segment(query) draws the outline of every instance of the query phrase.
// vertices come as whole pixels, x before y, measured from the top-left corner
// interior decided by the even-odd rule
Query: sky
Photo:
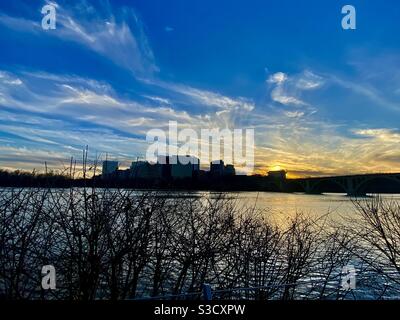
[[[88,0],[66,1],[0,1],[0,169],[43,170],[45,160],[50,168],[57,169],[67,165],[71,156],[79,158],[85,145],[89,146],[91,157],[112,158],[129,167],[129,161],[144,157],[147,149],[146,132],[156,128],[165,129],[170,121],[176,121],[180,128],[244,128],[255,129],[255,169],[252,173],[264,173],[270,169],[283,168],[293,177],[379,172],[400,172],[400,3],[394,0],[304,1],[285,0],[275,1],[189,0],[93,1]],[[56,6],[56,30],[43,30],[41,8],[48,3]],[[356,8],[357,30],[342,29],[342,6],[350,4]]]

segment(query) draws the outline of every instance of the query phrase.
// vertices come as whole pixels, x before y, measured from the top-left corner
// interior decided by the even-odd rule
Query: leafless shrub
[[[364,273],[369,273],[375,281],[368,281],[368,284],[374,292],[374,296],[381,298],[386,295],[388,297],[400,294],[400,203],[397,201],[376,196],[371,198],[353,201],[357,210],[357,214],[349,223],[352,227],[354,235],[358,240],[355,252],[357,256],[362,263],[366,270]]]
[[[268,299],[310,299],[341,298],[340,285],[340,269],[352,259],[357,247],[352,236],[345,230],[332,228],[322,219],[313,219],[300,214],[290,217],[286,226],[278,226],[267,220],[268,212],[262,212],[252,207],[240,205],[236,201],[221,194],[193,194],[186,196],[180,194],[85,187],[86,188],[50,189],[4,190],[0,193],[0,244],[1,248],[0,291],[4,297],[12,299],[61,299],[82,300],[105,299],[129,299],[200,292],[204,283],[210,283],[215,290],[215,298]],[[49,293],[40,289],[40,267],[46,264],[54,264],[57,272],[57,290]],[[388,240],[391,245],[390,261],[397,263],[397,243],[392,235]],[[397,220],[386,219],[385,234],[393,229]],[[372,240],[371,235],[382,236],[382,232],[374,233],[369,229],[364,235],[365,241]]]
[[[30,298],[40,290],[40,278],[41,266],[46,264],[46,258],[51,245],[51,230],[44,227],[44,223],[43,214],[47,205],[48,193],[35,189],[23,190],[3,189],[0,194],[0,283],[1,289],[0,294],[7,299],[26,299]]]

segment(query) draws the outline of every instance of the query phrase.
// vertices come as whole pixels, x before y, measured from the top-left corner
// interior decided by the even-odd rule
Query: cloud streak
[[[75,42],[110,60],[119,66],[128,69],[136,76],[141,77],[151,77],[160,70],[155,62],[154,56],[144,32],[143,26],[134,9],[124,7],[117,10],[112,7],[108,1],[103,1],[95,8],[86,2],[79,2],[73,7],[63,2],[57,2],[46,1],[50,4],[57,6],[57,29],[51,32],[44,32],[38,22],[20,17],[15,17],[4,14],[0,14],[0,24],[15,31],[26,33],[31,33],[41,37],[57,37],[64,41]]]
[[[84,1],[77,2],[73,7],[67,7],[66,2],[58,1],[58,24],[56,32],[44,32],[38,23],[25,17],[15,17],[0,13],[0,24],[4,27],[45,41],[51,37],[90,53],[111,61],[118,75],[111,81],[97,81],[94,76],[59,74],[21,67],[22,71],[0,71],[0,161],[3,167],[28,169],[41,166],[45,160],[55,166],[71,155],[78,156],[84,144],[101,153],[108,153],[125,162],[145,154],[146,145],[144,141],[147,131],[154,128],[167,129],[168,121],[178,121],[180,129],[185,128],[256,128],[256,153],[257,171],[262,172],[279,165],[298,175],[316,175],[400,171],[399,134],[394,125],[374,125],[375,121],[361,121],[356,117],[360,114],[347,99],[354,96],[354,101],[399,112],[400,74],[396,73],[400,64],[396,58],[391,58],[390,69],[382,58],[357,62],[354,74],[346,77],[336,72],[321,72],[310,67],[304,70],[275,72],[259,83],[266,98],[248,97],[241,93],[229,95],[207,84],[195,87],[183,80],[166,81],[158,66],[142,21],[134,9],[113,7],[106,1],[95,7]],[[355,117],[328,118],[331,112],[338,116],[338,107],[346,113],[354,111]],[[128,78],[120,77],[121,69],[132,73]],[[174,79],[174,75],[168,75],[168,79]],[[140,84],[133,88],[132,82]],[[341,96],[333,102],[339,92]]]
[[[289,76],[285,73],[281,72],[274,73],[268,77],[267,82],[272,88],[271,91],[271,98],[273,101],[285,106],[304,107],[311,105],[301,99],[301,95],[303,91],[315,90],[321,87],[324,83],[323,78],[307,70],[302,73],[298,75]]]
[[[395,128],[382,128],[374,129],[363,126],[350,132],[352,136],[341,134],[342,126],[337,124],[318,120],[304,109],[267,111],[244,99],[224,96],[220,94],[184,86],[177,86],[170,90],[168,98],[161,96],[141,96],[142,102],[120,97],[109,84],[75,76],[57,75],[40,72],[20,73],[13,73],[1,71],[0,76],[1,108],[0,134],[1,140],[0,160],[6,168],[39,168],[43,167],[40,159],[47,159],[49,163],[60,163],[60,158],[68,159],[70,155],[79,156],[83,145],[88,145],[100,154],[109,153],[125,163],[145,154],[146,144],[144,140],[148,130],[158,128],[166,130],[169,121],[178,121],[180,129],[225,128],[221,119],[240,111],[247,116],[236,123],[230,123],[236,127],[254,127],[256,134],[256,166],[258,172],[263,172],[277,165],[286,168],[298,175],[319,175],[372,172],[388,172],[395,169],[400,171],[400,155],[392,145],[400,145],[400,135]],[[182,96],[190,107],[194,102],[205,106],[200,113],[193,112],[191,108],[179,111],[175,105],[182,104]],[[32,159],[22,159],[28,155],[29,149],[32,153]],[[214,117],[210,111],[221,114]],[[44,157],[45,150],[50,150]],[[41,152],[36,156],[36,150]]]

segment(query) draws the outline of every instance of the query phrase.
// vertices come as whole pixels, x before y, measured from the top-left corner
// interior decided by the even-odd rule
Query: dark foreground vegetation
[[[288,218],[284,225],[275,225],[267,219],[269,212],[259,212],[253,207],[238,206],[237,202],[220,195],[197,197],[180,197],[152,192],[141,193],[119,189],[72,188],[66,189],[0,189],[0,296],[4,299],[64,299],[81,300],[104,299],[134,299],[201,291],[203,283],[210,283],[215,291],[214,298],[275,299],[325,299],[397,297],[400,278],[400,207],[398,203],[383,202],[378,198],[355,203],[358,214],[348,221],[332,224],[327,216],[315,220],[300,214]],[[41,290],[41,266],[51,264],[56,268],[57,289],[53,291]],[[347,291],[341,288],[342,268],[350,263],[357,267],[357,290]],[[251,290],[231,290],[240,287],[256,287]],[[199,298],[198,294],[186,298]]]

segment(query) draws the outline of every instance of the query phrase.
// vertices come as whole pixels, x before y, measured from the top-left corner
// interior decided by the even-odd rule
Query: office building
[[[218,177],[223,176],[224,170],[224,161],[220,160],[215,160],[217,161],[212,161],[210,164],[210,173],[212,177]]]
[[[235,174],[236,174],[234,165],[226,165],[225,167],[224,165],[224,170],[223,175],[226,176],[235,176]]]
[[[114,174],[118,171],[118,167],[119,165],[117,161],[113,161],[105,160],[107,161],[103,161],[102,169],[102,173],[103,177],[106,176],[108,176]]]
[[[148,179],[159,179],[163,177],[162,172],[162,165],[158,164],[152,164],[146,161],[137,161],[132,163],[130,168],[130,172],[131,178]]]
[[[174,179],[191,178],[197,175],[200,169],[200,162],[198,158],[187,155],[185,156],[178,156],[174,155],[169,157],[169,161],[171,176]]]

